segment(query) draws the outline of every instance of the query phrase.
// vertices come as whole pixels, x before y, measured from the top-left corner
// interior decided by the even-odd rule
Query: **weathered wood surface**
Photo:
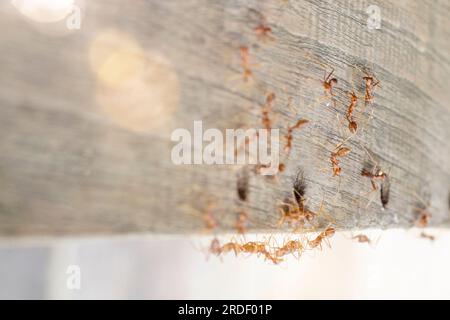
[[[251,176],[249,203],[251,231],[275,231],[273,226],[279,218],[275,202],[290,193],[292,178],[300,165],[305,170],[311,207],[316,208],[323,198],[327,210],[335,217],[337,227],[345,229],[379,227],[411,226],[416,192],[432,203],[434,224],[442,225],[449,220],[448,203],[450,183],[450,3],[446,1],[376,1],[381,10],[381,29],[369,30],[366,24],[368,1],[212,1],[208,0],[132,1],[111,0],[107,1],[85,1],[81,30],[62,32],[64,25],[30,22],[5,0],[0,6],[0,236],[51,235],[149,232],[160,233],[194,233],[204,231],[204,222],[188,208],[203,209],[209,200],[214,200],[222,231],[233,228],[239,204],[236,195],[236,169],[229,166],[176,166],[170,161],[171,147],[170,134],[176,128],[192,129],[194,120],[202,120],[205,128],[261,127],[260,108],[268,91],[277,93],[273,119],[276,127],[284,127],[300,115],[312,122],[295,134],[293,150],[278,184],[261,177]],[[334,111],[324,99],[320,81],[325,71],[335,68],[339,88],[363,93],[363,69],[371,69],[383,84],[375,93],[372,119],[348,144],[353,150],[342,162],[341,178],[330,178],[329,151],[342,140]],[[366,208],[371,184],[359,175],[364,162],[369,160],[364,146],[392,176],[390,203],[387,210],[382,212],[378,197]],[[249,85],[242,82],[238,49],[242,44],[250,47],[255,81]],[[273,29],[274,41],[260,42],[253,31],[262,14]],[[355,114],[363,124],[372,109],[360,106]],[[344,114],[347,101],[344,94],[339,94],[339,116]],[[290,96],[297,114],[286,107]]]

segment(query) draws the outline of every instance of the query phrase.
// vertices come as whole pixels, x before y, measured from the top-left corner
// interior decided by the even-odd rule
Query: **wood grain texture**
[[[214,214],[220,219],[220,231],[232,230],[240,206],[236,193],[236,168],[228,166],[188,165],[176,166],[170,161],[171,147],[170,134],[176,128],[192,129],[194,120],[202,120],[205,128],[261,127],[260,108],[268,91],[277,94],[273,117],[274,125],[283,129],[301,115],[311,123],[295,133],[290,159],[282,159],[288,167],[275,184],[260,176],[251,176],[248,208],[251,230],[277,232],[273,227],[279,218],[276,202],[290,193],[293,177],[300,166],[305,172],[310,207],[317,208],[323,198],[326,210],[336,219],[336,228],[349,229],[408,227],[412,225],[416,193],[432,203],[432,224],[443,225],[449,220],[450,162],[450,5],[448,1],[374,1],[381,9],[381,30],[369,30],[366,25],[368,1],[240,1],[179,0],[167,1],[135,1],[126,5],[120,0],[86,2],[80,31],[62,32],[63,24],[49,25],[32,22],[23,16],[6,0],[0,4],[0,192],[0,236],[69,235],[148,232],[157,233],[203,233],[204,224],[199,214],[210,200],[216,204]],[[347,144],[353,151],[341,161],[343,173],[340,178],[331,178],[330,152],[349,132],[339,128],[336,115],[343,117],[348,100],[344,92],[354,90],[363,95],[362,70],[373,70],[383,85],[375,91],[372,120],[366,122],[373,108],[359,106],[355,114],[362,128]],[[370,183],[360,175],[363,164],[369,160],[365,147],[391,175],[391,199],[387,210],[381,210],[378,197],[368,206]],[[339,82],[337,111],[327,104],[320,82],[325,71],[332,68]],[[250,85],[242,82],[239,53],[242,44],[250,48],[255,80]],[[261,42],[253,31],[263,15],[273,30],[274,41]],[[286,107],[291,96],[295,112]]]

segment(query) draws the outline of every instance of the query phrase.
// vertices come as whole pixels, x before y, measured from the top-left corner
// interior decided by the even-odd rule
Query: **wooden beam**
[[[450,67],[449,2],[445,1],[377,1],[381,19],[380,29],[371,29],[367,26],[369,1],[243,1],[178,0],[170,1],[135,1],[129,6],[118,0],[84,2],[81,29],[67,30],[66,20],[50,23],[37,22],[22,14],[6,0],[0,4],[0,103],[0,236],[69,235],[150,232],[155,233],[200,233],[206,230],[201,215],[208,203],[214,203],[213,213],[219,221],[219,232],[234,229],[237,212],[243,208],[249,212],[250,232],[275,232],[278,219],[277,202],[291,193],[293,178],[300,166],[306,175],[308,205],[316,210],[322,201],[338,229],[408,227],[414,223],[414,208],[423,200],[431,202],[432,224],[441,226],[448,221],[450,177]],[[261,128],[261,108],[269,91],[276,94],[272,117],[273,127],[285,128],[302,116],[311,122],[294,133],[293,148],[289,158],[281,157],[287,169],[277,176],[278,182],[250,174],[248,204],[237,201],[235,166],[175,165],[171,160],[171,134],[177,127],[192,130],[194,120],[202,120],[204,128]],[[346,143],[352,151],[341,160],[342,174],[331,178],[330,153],[349,133],[344,115],[349,101],[347,91],[354,91],[363,98],[365,72],[373,73],[382,83],[374,92],[374,104],[366,107],[361,99],[354,114],[360,126],[355,136]],[[370,182],[359,173],[371,157],[391,176],[391,194],[387,210],[382,210],[378,195],[370,204]],[[325,97],[321,83],[324,74],[333,68],[336,79],[336,107]],[[253,77],[247,82],[243,81],[239,49],[242,45],[248,47]],[[270,26],[272,39],[259,39],[254,29],[261,24]]]

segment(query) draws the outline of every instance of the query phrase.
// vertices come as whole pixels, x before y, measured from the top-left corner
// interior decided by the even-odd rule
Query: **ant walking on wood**
[[[334,72],[334,68],[332,68],[332,70],[327,76],[325,71],[324,77],[323,84],[325,95],[327,92],[332,96],[334,96],[333,89],[333,88],[338,82],[339,81],[335,78],[333,77],[332,79],[331,77]]]
[[[346,156],[351,150],[350,148],[341,146],[342,147],[338,147],[336,151],[332,152],[330,158],[331,163],[333,172],[333,177],[336,176],[340,175],[341,171],[341,167],[339,166],[340,162],[338,158]]]
[[[413,193],[416,198],[420,201],[420,204],[416,206],[414,210],[415,216],[414,225],[420,229],[425,229],[429,224],[432,217],[432,215],[430,212],[430,203],[425,201],[415,193]],[[433,241],[435,240],[435,236],[427,234],[422,230],[420,236],[423,238],[430,239],[428,240]]]
[[[288,126],[287,130],[286,139],[287,140],[286,145],[284,149],[287,154],[289,154],[291,150],[292,146],[293,136],[293,131],[296,129],[298,129],[303,125],[309,122],[310,121],[305,119],[301,119],[297,121],[295,125],[291,126]]]
[[[370,76],[368,75],[364,77],[363,78],[365,82],[365,102],[367,103],[371,103],[373,100],[373,93],[374,87],[375,87],[380,84],[380,81],[377,80],[376,79],[374,76]]]
[[[276,97],[275,93],[271,92],[266,96],[266,101],[263,107],[262,108],[262,123],[264,128],[270,131],[272,127],[272,124],[269,115],[272,109],[273,103]]]
[[[352,91],[350,99],[351,97],[350,103],[347,109],[346,116],[346,118],[349,124],[348,123],[348,127],[351,133],[355,133],[357,130],[358,126],[356,122],[353,117],[353,112],[356,107],[358,99],[358,98],[354,92],[353,93]]]
[[[250,65],[249,52],[249,48],[246,46],[241,46],[240,48],[241,66],[243,70],[243,76],[244,82],[247,82],[253,75]]]

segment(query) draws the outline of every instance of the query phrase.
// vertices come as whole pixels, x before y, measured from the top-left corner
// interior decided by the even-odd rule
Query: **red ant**
[[[270,132],[272,125],[271,126],[271,121],[269,115],[269,114],[272,108],[273,102],[275,99],[275,93],[271,92],[266,96],[266,100],[265,104],[262,108],[262,123],[265,129],[269,130]]]
[[[356,107],[358,99],[358,98],[353,91],[351,94],[351,99],[350,104],[348,107],[346,114],[347,121],[349,122],[349,125],[348,125],[350,132],[355,133],[357,130],[358,125],[357,124],[355,120],[354,122],[353,116],[353,112]]]
[[[258,25],[254,28],[254,32],[255,32],[258,39],[263,41],[268,40],[273,40],[275,39],[271,36],[272,30],[272,29],[268,24],[266,20],[266,19],[262,13],[254,9],[249,9],[250,19],[254,21],[258,21]]]
[[[245,82],[246,82],[251,78],[253,74],[251,68],[250,69],[249,54],[249,48],[245,46],[241,46],[240,49],[241,62],[241,66],[243,69],[243,77]]]
[[[321,248],[321,244],[324,239],[331,238],[335,233],[335,228],[330,226],[323,231],[314,239],[310,241],[308,241],[310,248],[314,248],[319,247]]]
[[[337,176],[340,175],[341,171],[341,167],[339,166],[340,160],[339,162],[338,157],[343,157],[347,155],[351,150],[350,148],[344,147],[343,148],[342,146],[338,148],[337,151],[331,153],[330,159],[332,167],[333,172],[333,176]]]
[[[415,225],[420,228],[425,228],[427,227],[432,216],[431,213],[430,213],[424,209],[417,209],[418,214],[419,213],[417,218],[415,221]]]
[[[237,243],[233,242],[229,242],[225,244],[221,247],[221,253],[228,253],[228,252],[233,250],[236,257],[241,251],[241,246]]]
[[[326,77],[326,71],[324,75],[323,85],[325,94],[328,92],[329,92],[331,96],[334,96],[333,91],[332,93],[333,86],[337,84],[338,82],[339,81],[335,78],[331,78],[332,75],[334,71],[333,67],[332,70]]]
[[[222,254],[227,253],[233,250],[237,257],[238,253],[242,251],[241,246],[237,243],[233,242],[229,242],[221,246],[219,240],[215,237],[211,242],[209,252],[218,256]]]
[[[363,234],[359,234],[351,238],[356,240],[360,243],[366,243],[371,244],[371,240],[365,235]]]
[[[374,81],[375,77],[371,76],[367,76],[362,78],[365,80],[365,102],[368,103],[372,102],[373,100],[373,91],[374,87],[378,85],[381,82],[377,80],[377,81],[375,84]]]
[[[293,131],[294,129],[298,129],[303,125],[309,122],[310,121],[305,119],[301,119],[297,121],[295,125],[291,126],[288,126],[287,131],[286,137],[287,141],[286,145],[284,149],[287,154],[289,154],[291,150],[292,146],[293,136]]]
[[[266,249],[266,244],[261,242],[248,242],[241,245],[241,248],[244,253],[245,252],[259,255],[262,254],[265,258],[270,260],[275,264],[277,264],[283,261],[283,260],[276,257],[273,257]]]
[[[427,227],[432,217],[432,215],[429,210],[430,206],[430,204],[421,199],[418,195],[414,195],[420,200],[421,204],[415,208],[416,216],[414,223],[416,227],[423,229]],[[430,239],[429,240],[433,241],[435,240],[435,236],[427,234],[422,229],[422,231],[420,235],[422,238]]]
[[[267,259],[271,260],[275,265],[283,261],[283,260],[273,256],[268,252],[266,248],[266,244],[262,242],[248,242],[241,245],[241,244],[232,241],[227,243],[222,246],[217,238],[214,238],[211,243],[209,251],[213,254],[218,256],[222,254],[227,253],[233,250],[236,256],[242,252],[246,253],[255,254],[258,256],[261,254]]]
[[[304,250],[304,246],[300,240],[290,240],[284,245],[283,246],[276,249],[274,255],[278,258],[282,257],[289,254],[294,254],[295,252],[300,253]]]

